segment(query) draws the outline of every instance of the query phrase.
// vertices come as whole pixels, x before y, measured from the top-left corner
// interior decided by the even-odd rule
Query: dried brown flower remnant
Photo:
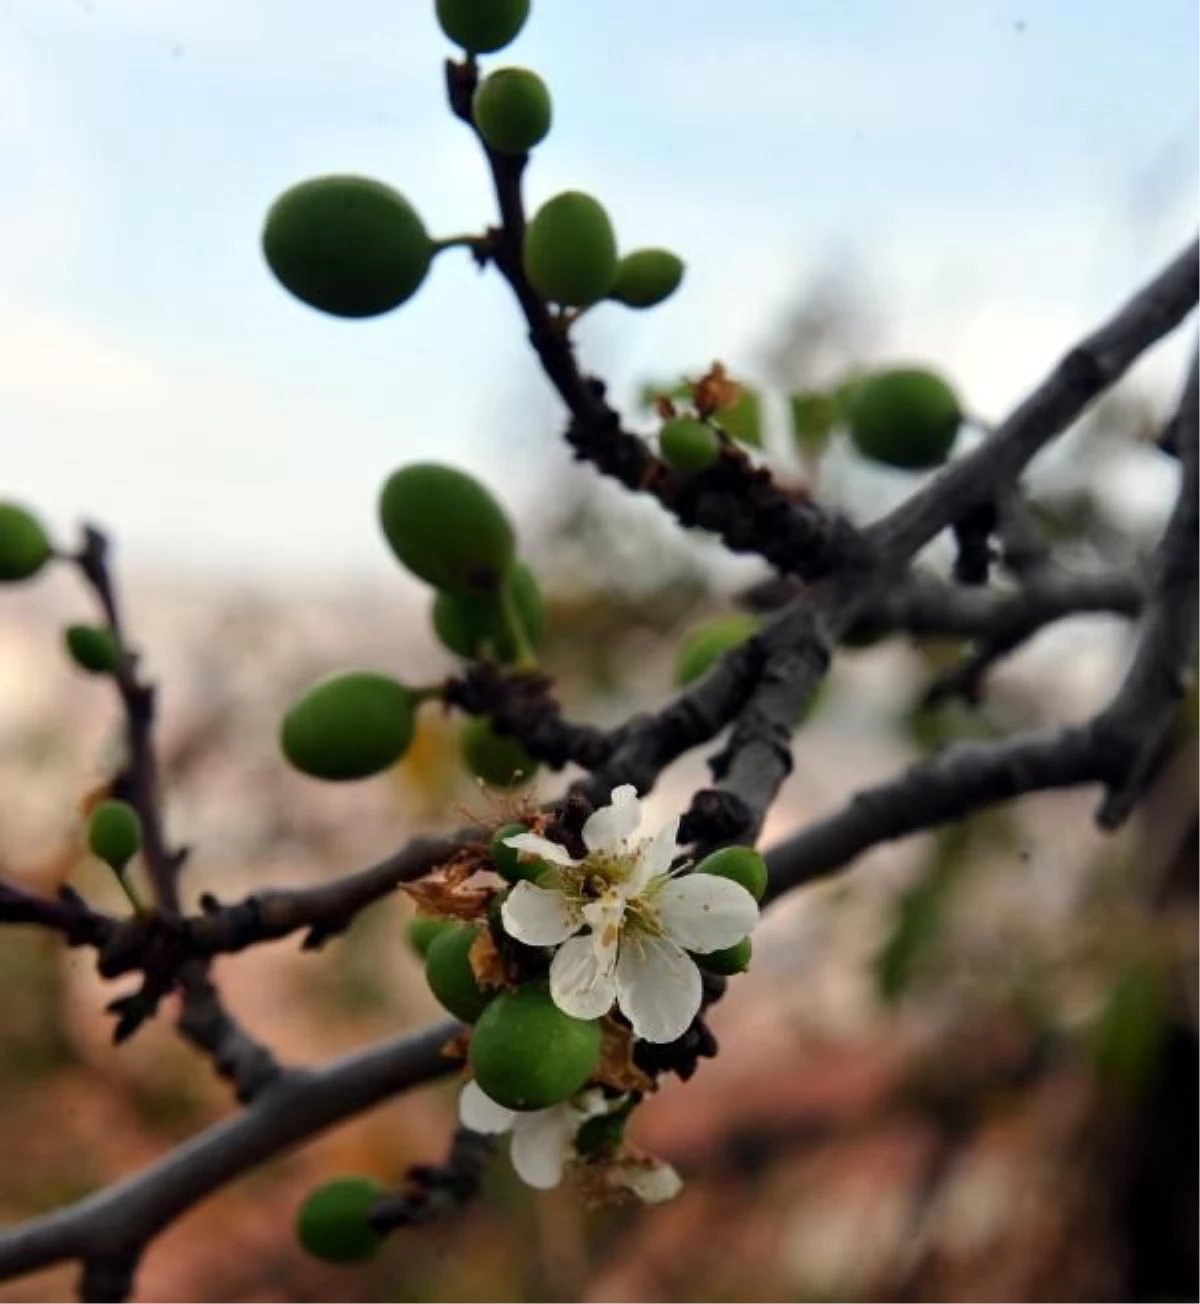
[[[708,371],[697,380],[687,382],[692,386],[694,407],[701,418],[707,418],[717,411],[734,406],[741,396],[741,386],[728,375],[725,365],[719,361],[714,361]]]
[[[416,903],[420,914],[439,918],[454,919],[469,923],[485,920],[488,906],[495,893],[492,887],[484,885],[468,886],[444,872],[437,875],[402,886],[402,890]]]
[[[596,1081],[623,1091],[648,1092],[656,1089],[656,1082],[634,1064],[633,1057],[633,1034],[629,1026],[609,1016],[603,1020],[601,1058],[595,1077]]]

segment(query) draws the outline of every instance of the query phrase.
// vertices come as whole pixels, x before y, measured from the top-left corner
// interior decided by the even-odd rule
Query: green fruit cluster
[[[515,536],[507,515],[486,488],[474,478],[450,466],[433,463],[417,463],[398,470],[386,481],[379,501],[379,515],[385,537],[397,559],[415,575],[435,588],[455,595],[496,597],[515,562]]]
[[[0,583],[13,583],[27,580],[37,574],[52,555],[52,546],[45,530],[37,519],[23,507],[11,502],[0,502]]]
[[[117,671],[120,661],[120,650],[115,636],[110,628],[73,623],[64,630],[64,641],[68,654],[80,669],[93,674],[112,674]]]
[[[312,777],[329,781],[346,781],[368,777],[389,768],[404,755],[412,741],[414,726],[413,702],[407,689],[392,677],[372,672],[351,672],[331,677],[313,687],[288,710],[281,724],[280,743],[284,756],[294,768]]]
[[[494,150],[500,153],[518,155],[526,153],[546,137],[550,129],[552,117],[551,99],[545,83],[534,72],[520,68],[507,68],[495,71],[482,81],[475,91],[472,104],[472,116],[482,138]]]
[[[607,297],[637,309],[653,307],[670,297],[681,283],[685,268],[681,259],[672,252],[657,248],[635,250],[620,259]]]
[[[312,1192],[298,1211],[296,1223],[296,1235],[302,1247],[312,1256],[329,1263],[342,1264],[360,1261],[372,1256],[382,1244],[382,1237],[370,1227],[368,1217],[373,1206],[386,1194],[379,1184],[365,1177],[346,1177],[326,1183]]]
[[[605,297],[614,281],[618,263],[616,239],[607,212],[593,197],[578,191],[568,191],[555,196],[540,208],[529,223],[524,237],[523,256],[524,271],[535,291],[545,300],[572,307],[587,306]]]
[[[344,318],[365,318],[388,312],[408,300],[422,285],[436,249],[418,215],[402,194],[377,181],[357,176],[334,175],[316,178],[299,184],[278,197],[268,214],[262,239],[266,261],[277,278],[293,295],[318,310]]]
[[[530,831],[525,824],[511,823],[503,826],[494,832],[489,848],[491,860],[497,872],[511,884],[526,880],[534,883],[552,867],[547,862],[536,857],[522,857],[522,853],[506,844],[506,839]]]
[[[878,372],[857,380],[848,388],[844,401],[850,435],[860,453],[868,458],[902,470],[926,470],[942,464],[950,453],[963,420],[962,407],[953,389],[939,376],[924,369],[908,368]]]
[[[512,1110],[527,1111],[549,1108],[571,1097],[586,1084],[600,1063],[601,1033],[599,1022],[574,1019],[559,1010],[542,984],[531,984],[496,997],[479,1018],[471,1038],[469,1060],[478,1085],[492,1100]]]
[[[669,419],[664,424],[659,435],[660,449],[663,459],[674,468],[685,473],[694,473],[706,469],[716,461],[720,452],[720,440],[713,428],[697,418],[682,416]]]
[[[471,54],[490,53],[506,46],[515,39],[527,19],[530,9],[530,0],[436,0],[436,14],[439,25],[446,36]]]
[[[438,1001],[455,1017],[467,1023],[475,1023],[497,993],[480,988],[470,963],[470,952],[480,932],[469,926],[451,925],[434,936],[425,954],[425,973],[427,982]]]
[[[433,627],[441,642],[451,651],[466,658],[489,656],[505,665],[519,660],[520,649],[509,626],[504,598],[508,598],[522,629],[523,637],[532,649],[539,646],[544,635],[545,611],[542,596],[535,575],[525,562],[516,561],[504,582],[508,591],[506,595],[487,597],[470,594],[437,593],[433,601],[431,615]]]
[[[456,927],[451,921],[429,917],[417,917],[409,922],[406,929],[407,941],[419,957],[425,958],[434,940],[448,930]]]
[[[463,762],[468,771],[493,787],[512,788],[523,786],[533,780],[539,767],[537,761],[529,755],[517,739],[497,733],[487,718],[475,718],[465,723],[460,736],[460,751]]]
[[[90,852],[119,873],[140,850],[142,845],[142,827],[140,818],[132,806],[121,800],[104,800],[96,806],[90,817],[88,831],[88,844]]]
[[[675,672],[676,684],[686,686],[704,675],[722,655],[744,642],[758,632],[761,624],[758,618],[746,613],[736,613],[712,619],[695,627],[686,635],[677,652]]]
[[[757,900],[761,900],[768,886],[768,872],[766,864],[762,857],[752,849],[741,846],[730,846],[719,850],[704,858],[697,866],[695,872],[720,876],[740,884]]]
[[[718,951],[696,956],[696,960],[699,965],[710,972],[724,976],[731,976],[744,972],[749,968],[752,957],[752,941],[747,937],[730,947]]]

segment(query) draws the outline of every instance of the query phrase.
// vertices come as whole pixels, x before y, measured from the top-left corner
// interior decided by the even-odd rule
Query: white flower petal
[[[610,805],[596,809],[583,826],[582,837],[589,851],[593,853],[618,853],[641,825],[641,810],[636,791],[632,785],[622,785],[612,791]]]
[[[682,1190],[683,1183],[676,1170],[668,1164],[656,1161],[646,1165],[631,1163],[611,1166],[608,1171],[608,1181],[613,1185],[630,1190],[645,1204],[662,1203],[673,1198]]]
[[[538,1189],[551,1189],[561,1183],[566,1159],[571,1149],[579,1124],[578,1113],[568,1104],[519,1115],[514,1125],[510,1154],[514,1169],[527,1184]]]
[[[653,899],[667,936],[687,950],[706,953],[735,945],[750,933],[758,922],[759,908],[752,895],[739,884],[717,875],[695,873],[666,882]]]
[[[596,945],[594,936],[572,938],[564,943],[555,954],[550,967],[550,991],[553,1001],[564,1013],[584,1020],[599,1018],[610,1009],[617,993],[612,969],[617,947],[603,948]]]
[[[563,846],[535,834],[523,833],[504,839],[504,845],[522,852],[530,854],[558,865],[571,866],[577,863]]]
[[[699,969],[686,952],[667,938],[627,933],[622,942],[615,975],[619,1007],[631,1023],[635,1036],[650,1042],[663,1043],[674,1041],[686,1031],[701,1006],[702,984]]]
[[[610,970],[615,961],[616,952],[624,917],[626,905],[625,898],[620,892],[611,890],[601,897],[582,906],[582,916],[592,930],[592,943],[599,953],[608,953],[605,963]]]
[[[677,835],[680,820],[676,816],[651,840],[643,844],[633,871],[622,889],[627,897],[638,896],[652,880],[667,873],[677,851]]]
[[[459,1100],[459,1115],[461,1124],[471,1131],[486,1135],[502,1134],[510,1130],[517,1115],[512,1111],[498,1104],[485,1094],[475,1081],[470,1081],[463,1087]]]
[[[578,930],[582,922],[567,897],[560,890],[541,888],[523,879],[516,884],[502,904],[501,915],[504,930],[515,939],[531,946],[554,946],[564,941]]]

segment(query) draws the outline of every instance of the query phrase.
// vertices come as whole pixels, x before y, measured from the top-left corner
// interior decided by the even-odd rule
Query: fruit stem
[[[431,242],[435,253],[453,247],[464,247],[469,248],[477,255],[486,254],[490,248],[490,243],[487,235],[471,234],[460,234],[436,239]]]
[[[416,686],[406,686],[408,694],[414,707],[418,706],[425,702],[435,700],[441,700],[444,694],[444,685],[439,683],[430,685]]]
[[[135,886],[127,878],[125,868],[119,869],[112,866],[114,873],[136,916],[143,917],[147,914],[147,908]]]
[[[511,584],[506,580],[501,587],[500,594],[501,610],[507,631],[517,651],[517,669],[529,670],[537,667],[537,657],[513,596]]]

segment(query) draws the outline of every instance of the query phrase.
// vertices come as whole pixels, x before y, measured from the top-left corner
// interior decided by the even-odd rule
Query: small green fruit
[[[768,872],[766,864],[762,857],[752,849],[741,846],[730,846],[714,852],[699,863],[694,871],[727,878],[741,885],[757,900],[761,900],[768,886]]]
[[[522,68],[505,68],[492,73],[476,88],[472,104],[473,117],[480,134],[489,146],[500,153],[516,155],[526,153],[541,141],[549,133],[552,117],[551,99],[544,81],[533,72]]]
[[[515,883],[523,879],[534,883],[552,867],[541,858],[524,855],[516,849],[505,844],[505,839],[531,831],[525,824],[511,823],[503,826],[494,832],[490,845],[490,855],[497,872],[509,882]]]
[[[635,250],[621,258],[608,293],[609,298],[634,308],[644,309],[657,305],[669,297],[680,285],[685,270],[683,261],[670,251],[656,248]]]
[[[743,612],[715,618],[695,627],[686,635],[677,652],[675,678],[679,686],[686,686],[705,674],[720,657],[758,632],[761,623],[757,617]]]
[[[441,29],[448,38],[470,53],[476,54],[493,52],[511,43],[524,25],[530,11],[530,0],[436,0],[436,16]]]
[[[954,391],[935,373],[918,369],[899,369],[874,373],[857,382],[845,400],[850,434],[861,455],[903,470],[925,470],[944,463],[954,444],[963,418],[960,403]]]
[[[91,814],[88,831],[88,845],[91,853],[117,871],[121,871],[142,847],[142,825],[137,812],[126,801],[106,800],[99,803]]]
[[[525,235],[523,257],[524,270],[532,286],[543,299],[569,306],[585,306],[603,298],[612,284],[617,265],[616,240],[606,211],[595,199],[581,192],[570,191],[559,194],[540,208],[528,225]]]
[[[33,577],[51,557],[52,548],[48,535],[37,519],[23,508],[13,502],[0,502],[0,583],[19,582]]]
[[[396,558],[419,578],[437,589],[456,594],[495,596],[515,560],[515,535],[503,508],[479,481],[453,467],[432,463],[417,463],[396,471],[384,485],[378,509],[384,534]]]
[[[629,1110],[623,1109],[590,1118],[581,1125],[576,1137],[576,1152],[584,1157],[614,1156],[621,1147],[629,1117]]]
[[[409,299],[423,283],[435,249],[418,214],[403,196],[386,185],[367,178],[335,175],[316,178],[295,186],[279,197],[269,211],[263,235],[263,250],[269,266],[281,283],[300,300],[326,313],[347,318],[371,317],[390,311]]]
[[[470,964],[469,954],[479,934],[476,928],[465,926],[453,926],[443,932],[432,941],[426,954],[425,975],[428,983],[438,1001],[455,1017],[467,1023],[474,1023],[497,994],[480,988]]]
[[[280,743],[284,756],[294,768],[312,777],[330,781],[346,781],[367,777],[385,770],[402,757],[412,742],[414,726],[412,699],[404,686],[391,677],[373,672],[351,672],[331,677],[313,687],[288,710],[280,728]]]
[[[720,451],[720,441],[715,431],[703,421],[687,417],[675,417],[664,423],[659,436],[661,455],[672,467],[687,473],[693,473],[706,469],[716,461]]]
[[[467,769],[493,787],[511,788],[523,786],[531,781],[539,768],[537,761],[530,757],[517,739],[496,733],[487,719],[477,718],[465,724],[460,737],[461,756]]]
[[[377,1182],[364,1177],[347,1177],[328,1182],[312,1192],[298,1211],[295,1232],[301,1245],[313,1257],[332,1263],[351,1263],[371,1257],[381,1246],[383,1238],[370,1227],[367,1215],[386,1193]]]
[[[449,920],[427,917],[416,917],[409,922],[406,929],[406,936],[414,951],[422,958],[426,956],[434,940],[456,926]]]
[[[518,657],[517,646],[506,625],[503,606],[500,599],[438,592],[434,599],[431,613],[434,629],[441,642],[450,650],[463,657],[474,658],[489,654],[504,664],[512,664]],[[536,648],[542,641],[545,623],[544,604],[536,577],[525,563],[518,561],[512,568],[507,581],[516,611],[530,645]]]
[[[515,993],[506,992],[497,997],[480,1017],[470,1041],[470,1063],[480,1088],[493,1100],[507,1108],[522,1111],[546,1109],[571,1097],[588,1081],[599,1063],[602,1033],[598,1022],[577,1020],[560,1011],[542,985],[527,985]]]
[[[696,956],[696,962],[702,967],[710,972],[725,976],[732,976],[746,971],[749,967],[752,956],[752,944],[748,937],[732,946],[718,951]]]
[[[760,449],[763,442],[762,433],[761,404],[758,394],[744,387],[737,402],[730,407],[716,412],[713,417],[728,435],[739,442]]]
[[[72,624],[64,630],[64,640],[68,653],[74,662],[84,671],[95,674],[114,674],[119,667],[120,653],[116,638],[110,629],[82,624]]]

